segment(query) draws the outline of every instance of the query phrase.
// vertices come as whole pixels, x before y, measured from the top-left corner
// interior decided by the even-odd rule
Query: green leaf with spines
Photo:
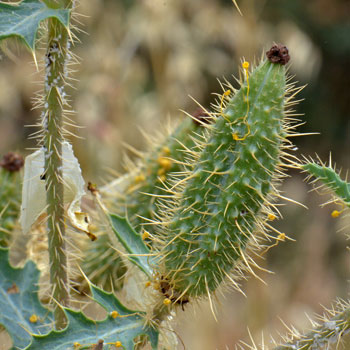
[[[128,350],[134,349],[134,338],[141,336],[148,336],[153,349],[157,349],[158,339],[158,331],[146,324],[145,315],[143,312],[130,310],[121,304],[114,294],[106,292],[95,286],[90,283],[90,287],[92,294],[92,299],[98,303],[109,313],[104,321],[94,321],[86,317],[83,313],[67,308],[63,308],[68,320],[68,326],[63,330],[59,331],[53,330],[48,334],[39,336],[33,334],[33,342],[24,350],[40,350],[44,349],[57,350],[89,349],[101,339],[104,341],[104,350],[109,350],[116,349],[114,345],[117,341],[121,342],[123,349]],[[114,318],[111,313],[115,310],[119,315]],[[81,347],[74,347],[75,343],[79,343]]]
[[[344,204],[350,207],[350,183],[347,182],[341,179],[338,173],[330,166],[326,166],[322,164],[318,164],[314,162],[309,162],[301,166],[306,171],[311,175],[320,181],[328,188],[334,192],[336,196],[342,200]]]
[[[22,349],[29,345],[32,339],[31,333],[42,334],[46,334],[52,329],[53,321],[53,317],[52,312],[42,306],[38,298],[38,290],[39,272],[33,261],[28,261],[23,268],[15,268],[10,265],[8,258],[8,250],[0,247],[0,324],[4,326],[12,339],[14,348],[18,349]],[[30,322],[30,317],[36,314],[37,322]]]
[[[37,32],[40,26],[40,22],[48,18],[54,17],[59,21],[68,29],[70,18],[70,9],[57,9],[51,8],[41,1],[37,0],[23,0],[21,3],[17,4],[0,3],[0,40],[10,37],[19,37],[30,50],[34,51]]]
[[[151,277],[153,273],[153,268],[155,264],[154,258],[149,248],[145,244],[140,234],[135,231],[131,226],[128,220],[115,214],[109,214],[109,218],[111,223],[112,229],[116,236],[118,240],[124,248],[126,250],[128,259],[137,266],[149,277]]]
[[[172,214],[164,218],[167,241],[160,255],[165,263],[160,273],[170,282],[178,294],[185,293],[189,296],[199,296],[214,291],[234,267],[239,263],[242,268],[243,255],[247,245],[255,243],[254,230],[263,226],[263,220],[259,218],[263,209],[268,207],[275,183],[280,176],[281,152],[286,134],[284,115],[286,85],[285,66],[264,61],[249,76],[249,91],[246,82],[228,103],[214,125],[210,126],[210,132],[197,156],[193,171],[188,173],[188,178],[184,183],[184,188],[179,190],[177,208]],[[235,135],[239,136],[240,140],[235,140]]]
[[[84,251],[85,256],[82,265],[82,269],[91,282],[101,287],[106,291],[119,291],[123,285],[123,278],[127,270],[127,269],[118,252],[112,248],[112,244],[108,233],[104,233],[99,235],[97,240],[94,241],[88,240],[88,247]]]

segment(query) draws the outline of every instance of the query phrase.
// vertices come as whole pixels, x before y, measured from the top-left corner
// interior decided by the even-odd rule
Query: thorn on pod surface
[[[272,46],[270,50],[266,52],[266,55],[269,61],[273,63],[277,63],[283,65],[287,64],[289,62],[290,58],[289,52],[287,47],[285,45],[281,44],[276,44]]]
[[[201,108],[197,108],[192,114],[194,124],[195,123],[199,125],[203,124],[202,123],[206,124],[210,124],[213,122],[213,118],[203,109]]]
[[[24,164],[24,160],[22,156],[20,154],[12,152],[6,153],[3,157],[2,161],[0,162],[0,166],[9,171],[10,172],[14,172],[18,171],[22,168]]]

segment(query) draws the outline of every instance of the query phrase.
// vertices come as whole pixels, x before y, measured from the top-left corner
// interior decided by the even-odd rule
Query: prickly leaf
[[[301,167],[305,170],[312,176],[319,180],[327,187],[333,191],[336,195],[338,197],[348,206],[350,206],[350,183],[343,181],[333,168],[329,166],[329,167],[310,162],[310,163],[305,164]]]
[[[109,214],[109,218],[112,226],[113,231],[121,244],[127,252],[129,260],[140,268],[147,276],[152,277],[152,266],[153,258],[150,251],[145,244],[142,239],[141,235],[136,232],[131,226],[127,219],[119,216],[115,214]]]
[[[10,4],[0,3],[0,40],[10,37],[15,36],[19,37],[33,52],[34,50],[36,37],[40,22],[48,18],[55,17],[66,27],[68,27],[70,18],[70,9],[56,9],[50,8],[44,3],[38,0],[23,0],[20,4]]]
[[[156,349],[158,341],[158,332],[154,329],[146,325],[143,313],[138,311],[132,311],[123,306],[115,296],[100,289],[91,284],[92,299],[99,303],[108,313],[107,319],[100,321],[94,321],[86,317],[83,313],[74,311],[67,308],[64,309],[69,322],[68,326],[64,330],[58,331],[53,330],[48,335],[42,336],[38,336],[34,335],[32,344],[25,349],[31,350],[48,349],[52,350],[81,349],[89,349],[103,339],[103,349],[115,349],[115,345],[118,341],[122,349],[131,350],[134,348],[134,338],[143,335],[147,335],[149,339],[153,349]]]
[[[28,261],[23,268],[14,268],[9,264],[8,257],[8,250],[0,247],[0,324],[4,326],[12,339],[14,347],[23,349],[32,341],[31,333],[40,334],[47,334],[51,329],[53,321],[53,316],[51,312],[42,306],[38,298],[38,287],[39,271],[32,261]]]

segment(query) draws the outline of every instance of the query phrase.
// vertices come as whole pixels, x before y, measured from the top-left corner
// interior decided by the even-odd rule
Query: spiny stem
[[[328,346],[333,343],[338,343],[343,335],[349,332],[350,328],[350,308],[348,307],[343,310],[344,311],[339,312],[336,316],[328,320],[325,320],[322,324],[318,326],[308,333],[304,335],[300,335],[296,334],[291,341],[278,346],[273,349],[276,350],[305,350],[320,349],[324,347]]]
[[[50,281],[52,289],[52,298],[61,305],[67,306],[69,301],[69,294],[67,268],[67,258],[65,242],[64,201],[64,195],[62,151],[62,144],[63,140],[62,129],[63,106],[65,105],[64,80],[67,74],[67,66],[66,68],[68,45],[68,33],[66,28],[55,18],[50,18],[48,25],[48,46],[45,63],[46,65],[45,88],[45,111],[43,124],[44,128],[45,172],[45,176],[47,195],[48,234],[50,266]],[[56,305],[55,308],[55,314],[56,328],[61,329],[65,327],[66,321],[63,311]],[[55,2],[62,7],[71,7],[71,1],[65,0]]]

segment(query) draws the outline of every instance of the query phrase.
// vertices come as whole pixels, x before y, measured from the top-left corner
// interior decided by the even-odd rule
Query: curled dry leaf
[[[43,147],[25,158],[21,213],[20,222],[24,234],[30,231],[32,226],[46,209],[46,196],[44,168],[44,163],[45,157]],[[89,216],[81,211],[81,198],[86,194],[85,189],[85,183],[82,176],[79,163],[73,152],[72,145],[65,141],[62,146],[63,152],[63,169],[64,195],[64,203],[67,209],[67,215],[73,227],[86,233],[92,239],[96,238],[89,231]]]

